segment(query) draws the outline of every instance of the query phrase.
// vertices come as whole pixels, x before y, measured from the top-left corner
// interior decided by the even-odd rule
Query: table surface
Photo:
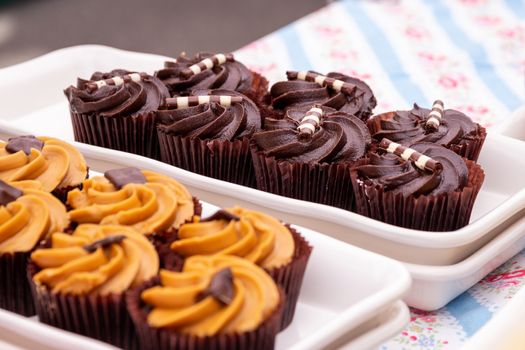
[[[414,103],[429,107],[434,99],[444,100],[446,107],[461,110],[478,122],[489,127],[502,121],[525,102],[525,2],[520,0],[437,0],[361,1],[346,0],[336,2],[237,51],[237,57],[243,62],[258,62],[250,67],[269,77],[271,81],[285,80],[285,70],[314,70],[324,73],[336,71],[362,78],[371,86],[378,100],[377,112],[408,108]],[[524,250],[439,311],[427,312],[411,309],[411,322],[400,334],[381,346],[380,350],[407,349],[458,349],[489,320],[512,297],[525,281],[525,251]]]

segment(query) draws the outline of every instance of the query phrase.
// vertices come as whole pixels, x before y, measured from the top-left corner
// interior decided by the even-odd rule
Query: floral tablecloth
[[[448,107],[462,110],[477,121],[489,127],[503,120],[513,111],[525,103],[525,0],[435,0],[371,1],[343,0],[331,4],[308,16],[237,51],[237,57],[244,62],[258,62],[250,67],[264,74],[273,82],[285,79],[284,71],[313,69],[322,73],[337,71],[364,79],[370,84],[378,100],[377,112],[410,107],[414,102],[428,107],[434,99],[442,99]],[[525,281],[525,251],[520,253],[442,309],[434,312],[423,312],[412,308],[410,324],[403,332],[381,346],[380,350],[403,349],[458,349],[510,299]]]

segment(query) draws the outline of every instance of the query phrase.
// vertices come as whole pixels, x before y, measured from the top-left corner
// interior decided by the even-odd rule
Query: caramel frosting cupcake
[[[292,320],[304,273],[309,256],[311,252],[311,248],[301,235],[291,227],[266,214],[238,207],[220,210],[210,217],[197,222],[184,224],[179,228],[176,239],[171,245],[171,249],[177,254],[185,258],[197,255],[233,255],[241,257],[265,269],[274,279],[279,286],[286,292],[287,300],[285,307],[283,322],[283,328],[287,326]]]
[[[451,109],[445,109],[442,101],[436,100],[431,109],[422,108],[415,104],[412,110],[390,112],[377,115],[369,119],[367,123],[373,138],[378,142],[386,138],[408,147],[419,142],[428,142],[443,146],[450,149],[465,158],[475,161],[477,160],[486,136],[486,129],[473,121],[462,112]]]
[[[408,148],[384,138],[379,145],[378,153],[370,153],[367,158],[357,163],[351,172],[356,191],[357,213],[398,226],[429,231],[448,231],[460,228],[468,224],[475,199],[484,180],[484,173],[480,166],[441,146],[429,143],[417,143]]]
[[[0,180],[0,233],[0,307],[27,316],[32,316],[35,312],[29,286],[26,277],[27,261],[30,253],[40,241],[47,238],[51,233],[64,230],[69,226],[69,221],[65,206],[54,196],[37,188],[42,184],[35,181],[21,181],[14,183],[15,187]]]
[[[99,223],[103,225],[122,225],[129,226],[144,234],[151,234],[178,228],[182,223],[193,220],[194,215],[200,215],[200,206],[184,186],[170,177],[153,172],[134,168],[123,168],[106,171],[104,176],[98,176],[84,181],[82,190],[77,189],[69,193],[67,203],[73,209],[68,213],[72,222],[79,223]]]
[[[164,102],[169,95],[168,90],[160,80],[145,73],[130,72],[122,69],[117,69],[107,73],[97,72],[92,75],[90,80],[78,79],[77,86],[70,86],[64,92],[69,102],[75,140],[94,145],[133,153],[157,159],[159,154],[154,113]]]
[[[123,348],[137,348],[137,340],[132,322],[125,306],[125,292],[131,288],[141,285],[158,274],[159,268],[159,258],[155,249],[146,237],[130,227],[113,225],[81,224],[70,234],[58,232],[51,235],[50,240],[41,248],[34,251],[31,255],[29,270],[36,307],[40,321],[56,327],[98,339]],[[113,327],[118,324],[118,331]]]
[[[65,197],[68,190],[78,186],[87,178],[88,170],[85,160],[80,152],[73,146],[63,141],[48,137],[37,137],[30,135],[10,138],[7,143],[0,141],[0,179],[7,182],[30,180],[38,181],[43,191],[52,192],[59,197]]]
[[[254,134],[252,141],[252,155],[258,189],[285,196],[339,207],[350,210],[354,207],[353,192],[348,170],[352,163],[364,156],[371,142],[371,138],[365,124],[355,116],[320,105],[315,105],[305,113],[300,110],[288,109],[282,119],[266,118],[265,123],[265,130]]]
[[[217,349],[273,349],[281,315],[284,296],[269,275],[261,268],[244,259],[227,255],[197,256],[187,259],[181,272],[161,271],[159,281],[148,284],[128,295],[128,307],[140,335],[142,346],[158,349],[166,349],[173,348],[173,344],[177,344],[178,349],[210,348]]]
[[[268,81],[259,74],[250,70],[243,64],[235,59],[231,53],[225,54],[199,53],[189,58],[184,52],[177,59],[165,62],[164,69],[159,70],[154,74],[166,85],[173,96],[189,94],[192,90],[211,89],[223,89],[236,91],[248,96],[253,100],[257,102],[266,94],[268,86]]]
[[[283,81],[275,83],[270,90],[268,114],[278,118],[282,117],[288,109],[298,109],[304,112],[308,111],[313,104],[318,104],[338,110],[355,116],[364,121],[368,119],[377,103],[372,91],[366,83],[358,79],[335,72],[330,72],[325,76],[313,71],[301,72],[289,71],[287,74],[288,81]]]
[[[250,136],[261,130],[261,116],[258,108],[253,101],[244,95],[231,90],[217,90],[195,90],[188,96],[170,98],[166,100],[166,107],[157,112],[158,125],[158,133],[161,150],[161,159],[167,163],[199,174],[247,186],[255,187],[255,180],[249,145]]]

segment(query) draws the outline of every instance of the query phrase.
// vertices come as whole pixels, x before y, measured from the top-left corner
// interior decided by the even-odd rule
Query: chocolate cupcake
[[[187,259],[181,272],[161,271],[160,278],[130,292],[127,297],[127,305],[139,336],[142,349],[176,349],[180,350],[201,349],[232,350],[270,350],[274,348],[285,297],[266,272],[247,260],[227,255],[197,256]]]
[[[408,111],[395,111],[377,115],[366,121],[373,138],[378,142],[386,138],[408,147],[419,142],[428,142],[438,144],[450,149],[462,157],[475,161],[477,160],[486,136],[486,129],[473,121],[463,113],[452,109],[444,109],[442,101],[437,100],[433,105],[432,110],[422,108],[415,104],[413,109]]]
[[[188,57],[183,53],[174,61],[166,61],[163,69],[156,72],[155,76],[162,80],[169,90],[172,96],[187,95],[193,90],[212,89],[217,89],[232,90],[247,96],[252,100],[258,104],[267,93],[268,85],[268,81],[258,73],[250,70],[243,64],[236,60],[232,54],[223,54],[199,53],[192,57]]]
[[[10,138],[7,143],[0,142],[0,159],[4,165],[0,171],[0,179],[8,182],[28,180],[37,181],[42,185],[38,188],[51,193],[64,202],[68,191],[80,186],[82,182],[88,175],[88,169],[83,155],[73,146],[63,141],[48,137],[37,137],[28,135]]]
[[[17,181],[15,188],[0,179],[0,308],[15,312],[25,316],[31,316],[35,314],[34,306],[26,274],[28,259],[32,251],[42,239],[46,239],[51,233],[64,230],[69,226],[69,222],[65,207],[56,197],[44,191],[33,188],[41,184],[34,181]]]
[[[123,168],[106,171],[104,176],[97,176],[84,181],[82,190],[75,189],[68,194],[67,204],[72,208],[69,212],[69,216],[72,222],[79,224],[88,223],[96,223],[106,225],[123,225],[132,227],[139,232],[148,235],[160,232],[174,230],[187,221],[192,221],[195,215],[200,215],[201,207],[184,186],[170,177],[153,172],[134,168]]]
[[[155,159],[159,159],[159,152],[154,112],[161,106],[169,95],[168,90],[160,80],[145,73],[133,73],[120,69],[105,73],[97,72],[92,75],[90,81],[78,79],[77,87],[70,86],[64,92],[69,102],[75,140],[81,142],[112,149],[129,152]]]
[[[387,139],[383,139],[379,145],[378,153],[370,153],[367,158],[357,162],[351,173],[356,195],[357,213],[394,225],[414,229],[429,231],[450,231],[458,229],[468,224],[474,202],[484,179],[484,173],[481,167],[474,162],[461,157],[449,149],[430,143],[416,143],[409,149]]]
[[[300,110],[288,110],[283,119],[266,118],[264,131],[254,134],[252,152],[257,183],[257,187],[261,190],[289,197],[338,207],[350,210],[354,207],[353,191],[349,173],[350,166],[365,154],[371,141],[371,137],[365,124],[355,116],[318,105],[305,114]]]
[[[176,240],[171,244],[171,248],[175,253],[184,258],[197,255],[234,255],[242,257],[258,265],[266,270],[283,290],[287,298],[284,308],[283,320],[281,325],[282,329],[288,326],[292,321],[300,291],[305,270],[312,248],[308,243],[296,230],[272,217],[262,213],[236,207],[230,209],[220,210],[210,217],[197,222],[182,225],[178,230]]]
[[[274,118],[282,118],[288,109],[296,109],[306,112],[310,109],[312,105],[317,104],[332,108],[345,113],[351,114],[364,121],[368,119],[377,103],[372,91],[366,83],[356,78],[350,77],[340,73],[333,72],[329,73],[325,76],[312,71],[304,72],[299,72],[289,71],[287,74],[288,81],[283,81],[275,83],[270,90],[270,94],[267,98],[268,108],[263,110],[265,117],[270,116]]]
[[[92,224],[84,224],[77,227],[72,234],[58,232],[53,234],[46,244],[32,253],[28,269],[30,281],[38,315],[40,321],[53,326],[100,340],[125,349],[138,349],[138,344],[133,325],[125,304],[125,293],[128,289],[139,286],[157,275],[159,268],[159,259],[156,251],[147,238],[130,227]]]
[[[166,108],[157,112],[157,118],[159,123],[158,130],[162,161],[181,168],[203,175],[246,186],[256,187],[250,148],[250,138],[254,132],[261,131],[261,116],[258,108],[249,98],[235,91],[218,89],[220,90],[193,90],[190,96],[176,97],[167,100]]]

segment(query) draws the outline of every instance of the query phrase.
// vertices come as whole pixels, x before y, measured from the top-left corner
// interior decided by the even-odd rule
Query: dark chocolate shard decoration
[[[31,149],[33,148],[39,151],[41,151],[44,145],[44,142],[38,139],[32,135],[27,135],[23,136],[15,137],[9,139],[7,144],[5,148],[9,153],[15,153],[21,150],[27,155],[31,155]]]
[[[223,209],[221,209],[216,212],[210,216],[201,220],[201,222],[207,222],[217,220],[223,220],[230,221],[234,220],[235,221],[239,221],[240,217]]]
[[[201,293],[200,298],[203,299],[209,296],[213,297],[220,302],[225,305],[229,305],[233,301],[234,295],[233,278],[233,274],[231,268],[227,267],[217,272],[212,278],[208,287]]]
[[[147,181],[144,175],[139,168],[132,167],[127,168],[113,169],[105,172],[104,175],[117,189],[120,189],[129,183],[142,184],[146,183]]]
[[[1,180],[0,181],[0,205],[4,206],[11,202],[15,201],[18,198],[23,195],[23,191],[10,185],[5,182]]]
[[[115,236],[110,236],[96,241],[84,246],[83,245],[83,249],[90,253],[96,252],[95,251],[99,248],[104,248],[113,244],[122,242],[126,237],[127,236],[121,235],[113,235]]]

